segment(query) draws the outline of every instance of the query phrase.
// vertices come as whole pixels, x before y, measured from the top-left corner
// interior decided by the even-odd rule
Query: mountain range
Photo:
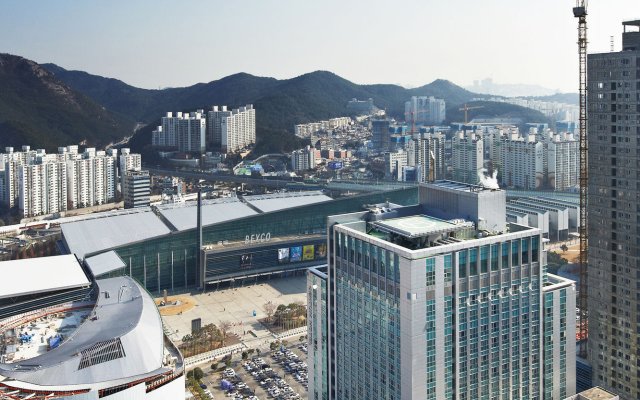
[[[90,74],[82,71],[70,71],[53,64],[39,64],[17,56],[0,53],[0,146],[28,144],[53,150],[58,146],[82,142],[100,147],[130,135],[136,122],[148,125],[136,133],[129,144],[136,152],[149,147],[151,132],[166,111],[191,111],[199,108],[208,109],[212,105],[227,105],[231,107],[252,103],[256,109],[257,153],[290,150],[304,144],[293,135],[294,124],[321,120],[348,114],[345,104],[353,98],[364,99],[372,98],[378,107],[386,110],[390,116],[403,119],[404,102],[412,96],[432,96],[446,100],[448,117],[460,121],[460,106],[484,95],[468,91],[448,81],[439,79],[421,87],[409,89],[390,84],[358,85],[327,71],[318,71],[283,80],[240,73],[207,83],[199,83],[188,87],[154,90],[137,88],[119,80]],[[548,122],[543,115],[533,110],[502,103],[491,103],[493,106],[469,111],[469,118],[512,117],[527,122]]]

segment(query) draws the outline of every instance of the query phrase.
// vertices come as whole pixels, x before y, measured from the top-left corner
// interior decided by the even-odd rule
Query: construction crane
[[[468,124],[468,111],[471,110],[475,109],[484,108],[484,106],[479,106],[467,107],[469,106],[465,103],[463,108],[459,108],[459,111],[464,111],[464,123],[467,124]]]
[[[588,191],[588,151],[587,128],[588,119],[587,108],[587,0],[576,0],[576,5],[573,9],[574,17],[578,19],[579,74],[579,148],[580,170],[579,184],[580,196],[580,215],[579,238],[580,246],[579,263],[579,275],[580,283],[578,303],[579,310],[579,318],[578,337],[583,341],[578,349],[579,355],[586,356],[585,340],[588,336],[588,306],[587,302],[588,282],[588,272],[587,268],[588,256],[588,222],[587,217]]]

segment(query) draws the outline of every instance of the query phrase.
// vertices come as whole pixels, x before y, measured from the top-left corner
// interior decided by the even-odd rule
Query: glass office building
[[[309,306],[309,320],[326,319],[328,328],[326,357],[321,351],[326,339],[312,328],[309,337],[309,376],[322,377],[326,369],[326,379],[310,380],[309,392],[311,399],[524,399],[562,399],[575,393],[575,287],[573,281],[547,274],[540,229],[505,223],[505,192],[445,180],[420,186],[420,204],[402,207],[374,206],[363,212],[329,217],[329,227],[326,312],[316,306]],[[309,284],[317,286],[324,274],[309,272]],[[317,304],[317,289],[309,289],[309,304]]]

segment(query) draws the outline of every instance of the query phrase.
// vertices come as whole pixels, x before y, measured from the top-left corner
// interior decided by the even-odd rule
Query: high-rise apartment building
[[[150,177],[148,171],[133,170],[129,170],[123,173],[124,178],[123,180],[124,184],[123,188],[124,208],[131,208],[148,207],[150,203]]]
[[[256,142],[255,110],[250,103],[245,106],[232,110],[231,115],[222,118],[221,125],[221,142],[222,152],[233,153],[243,149]]]
[[[222,145],[222,120],[232,115],[232,111],[227,110],[227,106],[212,106],[211,110],[207,112],[207,149],[213,149],[219,151]]]
[[[119,163],[120,189],[121,193],[124,193],[124,179],[127,171],[141,171],[142,165],[141,154],[131,153],[129,148],[122,148],[121,153],[119,157]]]
[[[638,117],[640,106],[640,20],[623,22],[624,27],[622,51],[588,55],[588,90],[589,120],[588,131],[589,153],[588,231],[589,239],[588,268],[588,356],[593,368],[593,384],[618,393],[621,399],[640,399],[640,299],[637,294],[640,283],[640,232],[638,228],[638,199],[640,195],[640,121]]]
[[[479,176],[484,166],[484,143],[482,137],[474,133],[461,131],[456,133],[452,139],[452,154],[451,158],[452,170],[452,179],[456,181],[474,184],[479,181]]]
[[[296,150],[291,153],[291,159],[292,169],[295,171],[304,171],[316,168],[316,150],[309,146],[307,146],[303,149]]]
[[[546,145],[547,147],[545,156],[547,169],[546,175],[547,185],[550,189],[560,191],[570,189],[574,189],[579,186],[579,140],[570,133],[560,133],[562,134],[552,135]]]
[[[446,117],[446,105],[444,100],[435,98],[431,96],[412,96],[410,100],[405,103],[405,121],[409,123],[429,125],[437,125],[443,123]]]
[[[114,201],[116,196],[117,174],[117,160],[116,156],[112,156],[103,151],[97,151],[93,148],[87,148],[80,158],[69,160],[66,162],[67,166],[67,184],[69,208],[78,208],[99,205]]]
[[[178,150],[184,152],[204,153],[206,142],[206,120],[201,109],[198,111],[183,115],[183,118],[179,120],[176,137]]]
[[[369,207],[367,211],[329,217],[328,268],[309,271],[307,292],[309,308],[309,398],[334,400],[377,399],[399,400],[460,399],[563,399],[575,393],[575,285],[572,281],[546,273],[546,258],[540,229],[505,223],[505,191],[448,181],[420,185],[420,204],[402,207],[387,203]]]
[[[188,113],[176,112],[178,113],[167,112],[165,117],[162,117],[162,125],[152,132],[152,145],[159,147],[177,148],[179,151],[203,153],[206,147],[207,123],[203,110],[198,110],[194,112]]]
[[[42,163],[29,165],[20,165],[18,169],[19,195],[19,207],[22,217],[28,217],[56,213],[67,210],[67,187],[66,164],[63,162],[46,162]]]
[[[526,189],[537,189],[542,187],[544,180],[544,147],[543,143],[536,140],[536,135],[531,134],[526,137],[522,137],[516,133],[511,133],[501,146],[502,176],[502,184],[507,187],[512,187]]]
[[[422,182],[428,182],[432,177],[434,181],[445,178],[445,151],[444,153],[446,139],[444,135],[439,133],[423,133],[413,138],[409,143],[407,147],[408,156],[407,165],[416,167],[417,181]]]

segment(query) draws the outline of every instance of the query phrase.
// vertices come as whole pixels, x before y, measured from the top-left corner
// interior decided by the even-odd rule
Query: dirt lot
[[[159,298],[155,299],[155,303],[159,306],[159,311],[162,316],[166,316],[177,315],[183,312],[188,311],[195,307],[195,301],[191,298],[187,296],[168,296],[167,300],[170,303],[175,302],[179,303],[176,305],[172,305],[164,306],[160,307],[161,302],[164,301],[164,298]]]

